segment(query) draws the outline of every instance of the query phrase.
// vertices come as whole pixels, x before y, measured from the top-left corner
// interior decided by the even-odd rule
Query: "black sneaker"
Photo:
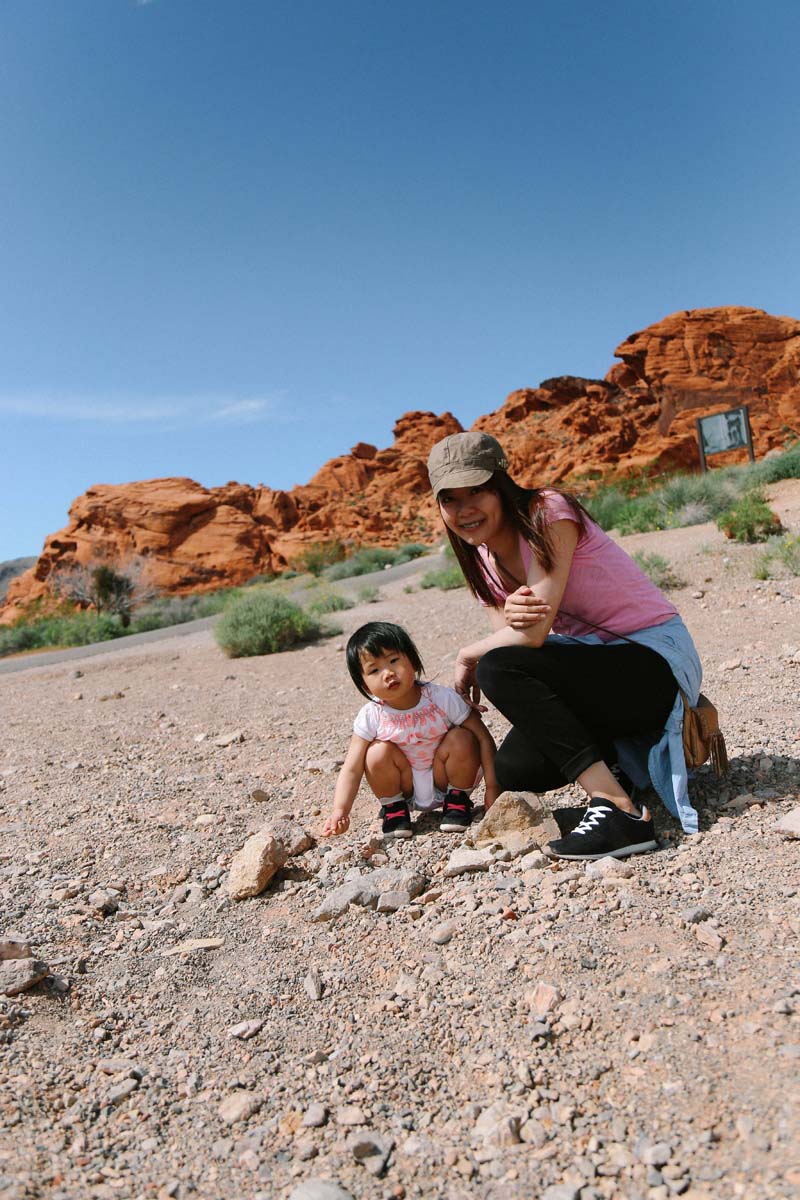
[[[444,801],[443,810],[439,828],[443,832],[460,832],[468,828],[472,819],[472,804],[468,795],[464,792],[457,789],[448,789]]]
[[[545,851],[552,857],[570,860],[594,860],[606,857],[622,858],[635,854],[657,849],[652,821],[645,809],[638,818],[625,813],[604,798],[594,797],[587,809],[583,819],[571,833],[548,844]]]
[[[382,833],[385,837],[402,838],[409,838],[413,835],[409,808],[406,800],[393,800],[388,804],[381,807],[382,827]]]
[[[562,838],[572,832],[583,819],[587,810],[586,806],[555,808],[551,814],[558,826]],[[636,806],[642,808],[642,789],[638,788],[617,763],[609,767],[610,772],[620,784]]]

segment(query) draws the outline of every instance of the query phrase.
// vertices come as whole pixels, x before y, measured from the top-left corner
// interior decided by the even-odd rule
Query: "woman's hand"
[[[487,712],[486,706],[479,703],[481,694],[475,678],[475,672],[478,660],[474,660],[466,656],[463,650],[458,653],[455,669],[454,690],[477,712]]]
[[[545,619],[550,611],[550,605],[541,600],[529,585],[523,585],[510,594],[505,601],[504,614],[506,624],[515,629],[527,629]]]

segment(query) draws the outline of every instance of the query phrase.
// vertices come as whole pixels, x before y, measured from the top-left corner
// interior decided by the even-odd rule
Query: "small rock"
[[[318,1179],[305,1181],[294,1188],[288,1196],[288,1200],[353,1200],[352,1194],[333,1181]]]
[[[111,1075],[120,1074],[126,1074],[132,1077],[140,1077],[142,1073],[134,1062],[130,1060],[121,1058],[117,1059],[108,1058],[98,1060],[96,1066],[99,1071],[105,1074]]]
[[[542,1019],[556,1008],[561,998],[561,994],[558,988],[545,982],[540,982],[530,998],[530,1008],[536,1018]]]
[[[456,919],[451,919],[439,925],[432,930],[431,935],[431,940],[438,945],[444,945],[450,942],[455,933],[462,927],[463,921]]]
[[[249,1040],[258,1034],[264,1025],[263,1019],[250,1019],[238,1023],[227,1029],[227,1037],[243,1040]]]
[[[303,983],[304,989],[306,993],[312,1001],[319,1001],[322,997],[323,991],[323,987],[319,971],[315,968],[311,968],[305,977]]]
[[[471,849],[467,847],[458,847],[452,852],[444,870],[445,877],[454,877],[475,872],[487,871],[494,862],[494,855],[490,849]]]
[[[13,933],[10,933],[0,938],[0,961],[32,958],[33,954],[31,945],[19,936]]]
[[[541,1200],[579,1200],[581,1193],[581,1189],[570,1184],[561,1183],[549,1186],[541,1194]]]
[[[125,1100],[137,1090],[139,1086],[139,1078],[128,1078],[111,1088],[108,1094],[109,1103],[116,1106]]]
[[[217,747],[224,748],[234,744],[243,742],[246,739],[242,730],[236,730],[228,734],[217,737],[212,740],[212,744]]]
[[[218,1110],[218,1115],[225,1124],[232,1124],[247,1120],[261,1109],[263,1103],[262,1099],[250,1092],[244,1091],[238,1091],[230,1094],[221,1103]]]
[[[315,1103],[310,1105],[303,1117],[303,1126],[313,1128],[323,1127],[327,1123],[328,1117],[328,1110],[322,1103]]]
[[[509,1110],[503,1101],[498,1101],[482,1111],[475,1124],[473,1130],[473,1139],[477,1142],[482,1142],[485,1146],[506,1147],[520,1143],[520,1115]]]
[[[548,859],[544,854],[537,850],[530,853],[521,858],[518,865],[520,869],[524,872],[531,870],[542,870],[552,865],[552,860]]]
[[[800,807],[792,810],[786,814],[775,824],[774,829],[786,837],[793,839],[800,838]]]
[[[694,926],[695,935],[698,941],[709,948],[716,953],[719,952],[725,943],[725,939],[719,933],[708,921],[703,921]]]
[[[46,978],[49,973],[48,964],[31,958],[10,959],[0,962],[0,995],[13,996],[28,990]]]
[[[337,1124],[345,1126],[356,1126],[366,1124],[366,1117],[361,1107],[357,1105],[343,1105],[335,1110],[335,1119]]]
[[[738,669],[742,667],[742,662],[741,658],[735,658],[726,661],[721,664],[720,669],[724,671],[729,671]]]
[[[310,760],[305,763],[305,768],[309,773],[324,774],[332,774],[339,770],[345,759],[337,758],[322,759]]]
[[[672,1152],[671,1146],[664,1142],[660,1142],[653,1144],[647,1143],[637,1144],[636,1152],[641,1161],[647,1166],[661,1167],[665,1165],[669,1162]]]
[[[707,920],[713,915],[710,910],[703,906],[693,906],[683,910],[680,914],[681,919],[688,925],[694,925]]]
[[[377,898],[376,911],[383,913],[392,913],[409,904],[412,898],[407,892],[394,891],[383,893]]]
[[[172,956],[189,953],[200,950],[209,950],[221,948],[224,944],[224,938],[199,938],[197,939],[189,939],[178,944],[168,949],[162,951],[162,956]]]
[[[608,856],[603,858],[588,862],[585,869],[585,875],[589,878],[598,879],[610,876],[616,876],[620,878],[631,878],[634,873],[634,868],[629,862]]]
[[[255,789],[250,794],[250,798],[257,803],[264,803],[270,801],[272,797],[271,793],[261,789]]]

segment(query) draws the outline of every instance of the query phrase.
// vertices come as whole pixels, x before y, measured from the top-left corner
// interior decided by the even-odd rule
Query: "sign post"
[[[751,463],[755,461],[748,405],[743,406],[696,419],[696,427],[702,472],[707,471],[707,457],[737,448],[747,448]]]

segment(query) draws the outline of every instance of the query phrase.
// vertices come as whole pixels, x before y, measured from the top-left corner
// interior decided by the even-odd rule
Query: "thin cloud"
[[[178,427],[185,423],[218,422],[231,425],[248,424],[279,414],[287,401],[284,393],[276,393],[263,397],[239,398],[223,396],[184,398],[159,398],[144,400],[133,398],[96,399],[91,397],[19,396],[0,396],[0,413],[32,420],[44,419],[69,423],[93,423],[99,425],[150,425]]]

